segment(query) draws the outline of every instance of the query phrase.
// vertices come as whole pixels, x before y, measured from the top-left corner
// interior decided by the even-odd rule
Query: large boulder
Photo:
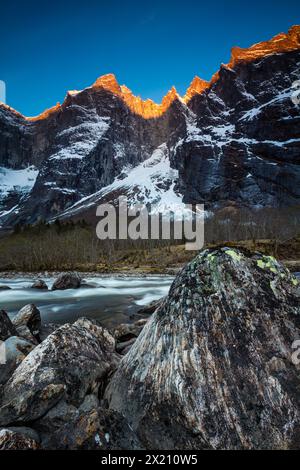
[[[21,338],[13,336],[7,339],[2,345],[5,356],[5,359],[2,364],[0,360],[0,385],[5,383],[9,378],[17,367],[25,358],[35,347],[35,345]]]
[[[0,341],[4,341],[11,336],[13,336],[16,334],[16,330],[8,315],[4,310],[0,310]]]
[[[0,430],[0,450],[35,450],[39,449],[39,437],[37,433],[33,430],[29,428],[22,427],[18,428],[6,428]]]
[[[110,408],[123,414],[139,437],[146,448],[167,449],[284,449],[300,447],[300,366],[292,359],[294,341],[300,338],[300,307],[297,292],[298,281],[275,258],[224,248],[202,252],[179,273],[172,285],[167,299],[150,319],[128,354],[123,358],[105,393]]]
[[[79,288],[81,285],[81,277],[76,273],[61,273],[55,281],[52,287],[52,290],[58,290],[75,289]]]
[[[98,392],[99,387],[106,383],[108,374],[116,367],[119,357],[115,352],[115,340],[107,331],[97,324],[85,319],[81,319],[72,325],[68,324],[62,326],[54,332],[28,355],[15,371],[8,382],[4,385],[0,399],[0,426],[6,426],[12,423],[30,422],[39,418],[63,399],[69,404],[76,406],[80,405],[88,391]]]
[[[41,326],[41,317],[39,309],[33,304],[25,305],[12,320],[13,325],[18,329],[19,328],[26,327],[30,331],[33,336],[38,336],[40,332]]]

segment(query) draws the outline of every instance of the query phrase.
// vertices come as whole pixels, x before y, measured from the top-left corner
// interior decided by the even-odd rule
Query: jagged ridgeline
[[[176,278],[166,299],[154,314],[129,352],[123,359],[105,394],[110,408],[123,414],[145,447],[158,449],[276,449],[299,448],[300,437],[299,362],[293,363],[293,344],[300,336],[300,325],[299,282],[280,264],[273,258],[261,254],[227,248],[222,248],[215,250],[205,250],[183,269]]]
[[[209,211],[225,208],[299,207],[300,167],[299,105],[292,101],[293,85],[299,78],[300,40],[300,26],[295,26],[286,34],[279,34],[274,38],[246,49],[234,48],[229,64],[223,65],[209,83],[195,77],[184,98],[180,97],[173,87],[159,105],[134,96],[127,87],[119,85],[112,74],[102,77],[86,90],[68,92],[64,102],[34,118],[26,118],[7,106],[0,104],[0,224],[3,229],[9,229],[18,224],[31,224],[41,220],[50,221],[56,218],[94,220],[97,205],[103,202],[115,203],[119,195],[126,195],[131,203],[140,202],[153,204],[160,212],[183,203],[204,203]]]

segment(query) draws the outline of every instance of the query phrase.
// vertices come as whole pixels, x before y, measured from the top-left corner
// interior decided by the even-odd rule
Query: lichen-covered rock
[[[3,388],[0,398],[0,425],[5,426],[12,423],[23,422],[30,422],[42,416],[62,399],[75,406],[80,405],[88,391],[97,391],[103,380],[105,381],[107,375],[117,364],[119,357],[115,352],[115,340],[107,331],[97,324],[85,319],[81,319],[72,325],[67,324],[59,328],[29,354],[19,366]]]
[[[41,317],[39,309],[33,304],[25,305],[12,320],[12,322],[17,329],[20,327],[27,327],[34,337],[39,334],[41,326]]]
[[[35,345],[23,339],[14,336],[7,339],[3,344],[4,351],[5,355],[5,363],[1,364],[0,362],[0,385],[5,383],[9,378],[17,367],[25,358],[35,347]]]
[[[13,336],[16,334],[16,330],[10,319],[7,314],[4,310],[0,310],[0,341],[4,341],[11,336]]]
[[[293,363],[292,358],[294,341],[300,338],[300,306],[296,290],[298,282],[285,268],[274,259],[257,253],[253,254],[224,248],[202,252],[178,274],[170,290],[168,298],[150,319],[128,354],[124,357],[106,392],[110,408],[123,414],[137,433],[145,447],[159,449],[261,449],[265,448],[282,449],[300,447],[300,366]]]
[[[6,428],[0,430],[0,450],[35,450],[39,449],[39,436],[30,428],[21,427],[19,428]]]
[[[52,290],[58,290],[75,289],[79,288],[81,285],[81,277],[76,273],[63,273],[58,276],[52,287]]]
[[[45,281],[41,279],[37,279],[32,285],[31,288],[33,289],[48,290],[48,287]]]

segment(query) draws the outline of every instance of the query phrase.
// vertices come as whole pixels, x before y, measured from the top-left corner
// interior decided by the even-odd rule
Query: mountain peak
[[[120,94],[121,92],[121,88],[118,83],[114,74],[110,73],[102,76],[98,78],[95,82],[92,87],[95,88],[103,88],[116,94]]]
[[[162,102],[160,106],[162,111],[162,113],[166,111],[175,100],[179,100],[180,98],[180,97],[175,87],[173,85],[172,87],[164,97],[163,96]]]
[[[210,83],[202,79],[197,76],[195,76],[190,85],[183,99],[184,102],[187,103],[197,94],[200,94],[206,89],[210,86]]]
[[[233,47],[232,50],[231,59],[228,66],[232,68],[241,61],[252,61],[275,53],[279,53],[292,51],[296,50],[300,48],[300,25],[296,25],[291,27],[288,33],[281,33],[273,37],[272,39],[255,44],[248,48]]]

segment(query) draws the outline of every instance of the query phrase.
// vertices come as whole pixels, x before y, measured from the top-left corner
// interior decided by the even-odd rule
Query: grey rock
[[[300,405],[299,389],[300,385],[300,365],[294,364],[292,358],[294,341],[300,337],[300,305],[296,295],[297,281],[284,266],[270,257],[225,248],[203,251],[177,275],[166,300],[153,315],[128,353],[122,360],[105,393],[110,408],[122,414],[128,421],[146,448],[155,449],[286,449],[299,447]]]
[[[41,279],[36,280],[32,285],[31,288],[33,289],[48,290],[48,287],[45,281]]]
[[[3,364],[0,363],[0,385],[5,383],[9,378],[17,367],[33,349],[34,349],[35,345],[18,337],[13,336],[7,339],[2,345],[3,350],[5,354],[5,363]]]
[[[16,330],[8,315],[4,310],[0,310],[0,341],[4,341],[11,336],[17,335],[16,334]]]
[[[78,289],[81,285],[81,280],[80,276],[76,273],[64,273],[59,275],[59,276],[54,283],[52,287],[52,291],[53,290]]]
[[[57,449],[64,450],[81,450],[85,449],[94,450],[106,450],[110,449],[119,450],[128,450],[142,448],[136,436],[129,426],[125,419],[117,413],[100,407],[98,400],[94,395],[88,395],[83,402],[78,408],[63,401],[58,404],[53,408],[43,417],[34,424],[40,435],[42,440],[41,448],[49,450]]]
[[[32,332],[29,329],[26,325],[21,325],[17,327],[16,328],[16,333],[18,336],[19,337],[24,339],[35,345],[39,344],[37,337],[33,336]],[[39,336],[38,337],[39,339]]]
[[[51,323],[46,323],[48,324],[42,324],[40,331],[39,338],[41,342],[45,340],[46,338],[60,327],[60,325]]]
[[[161,305],[164,300],[164,298],[161,299],[153,301],[149,304],[140,309],[139,309],[137,313],[143,315],[152,315]]]
[[[12,320],[12,322],[16,328],[25,326],[29,329],[33,336],[37,336],[39,334],[41,326],[41,317],[39,309],[33,304],[25,305]]]
[[[80,406],[88,390],[97,393],[99,388],[106,380],[107,375],[113,371],[119,361],[119,357],[115,352],[115,340],[107,331],[97,324],[85,319],[80,319],[72,325],[67,324],[59,328],[29,354],[19,366],[3,388],[0,401],[0,425],[5,426],[12,423],[23,423],[30,422],[39,418],[45,414],[61,400],[65,400],[69,405]]]
[[[150,158],[154,151],[164,145],[171,168],[178,171],[174,190],[185,203],[205,203],[207,209],[213,210],[233,205],[239,207],[286,207],[298,205],[300,196],[299,143],[299,112],[291,100],[292,84],[299,75],[299,27],[293,27],[284,39],[295,44],[294,50],[277,53],[274,41],[273,52],[263,57],[237,61],[229,66],[222,66],[208,88],[192,97],[186,105],[176,98],[165,114],[155,119],[145,119],[130,110],[114,90],[119,90],[118,82],[110,76],[111,90],[96,86],[90,87],[75,95],[68,94],[63,104],[43,119],[33,122],[3,105],[0,106],[0,166],[11,169],[22,169],[25,165],[33,165],[39,172],[34,186],[27,196],[16,190],[0,198],[1,209],[8,212],[1,219],[1,224],[8,228],[17,223],[36,223],[39,219],[50,220],[57,216],[63,219],[70,217],[96,221],[95,208],[102,202],[115,201],[115,190],[108,194],[99,195],[99,191],[124,176],[129,165],[134,167]],[[119,190],[120,194],[132,194],[142,202],[148,202],[138,185],[129,190],[125,186]],[[171,179],[160,174],[155,183],[166,192],[172,185]],[[80,145],[84,158],[59,158],[73,153]]]
[[[127,341],[121,342],[116,345],[116,351],[121,354],[127,353],[132,345],[135,343],[136,339],[137,338],[133,338]]]
[[[35,431],[30,428],[22,427],[18,428],[14,427],[12,428],[8,428],[0,429],[0,450],[39,450],[39,436]]]

